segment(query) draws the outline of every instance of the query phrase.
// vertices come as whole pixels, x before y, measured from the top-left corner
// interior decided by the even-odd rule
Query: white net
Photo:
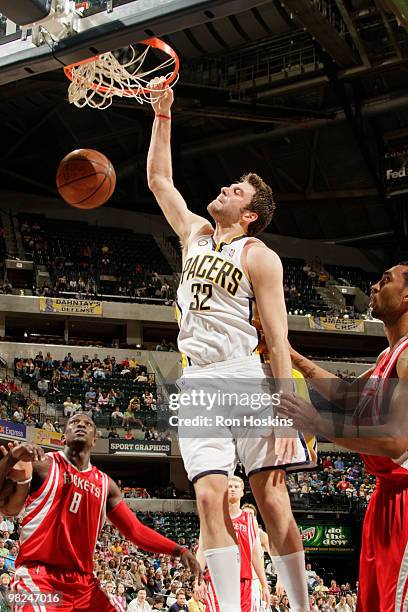
[[[68,101],[80,108],[87,106],[99,109],[107,109],[115,96],[135,99],[141,104],[150,103],[161,95],[158,91],[149,88],[150,81],[156,76],[164,76],[167,80],[173,75],[173,71],[169,73],[163,72],[176,64],[175,59],[170,56],[160,64],[148,70],[141,71],[150,47],[148,46],[139,56],[134,48],[130,45],[131,59],[125,63],[120,63],[111,52],[103,54],[90,61],[72,67],[72,80],[68,89]],[[169,86],[174,86],[178,79],[178,73],[176,77]]]

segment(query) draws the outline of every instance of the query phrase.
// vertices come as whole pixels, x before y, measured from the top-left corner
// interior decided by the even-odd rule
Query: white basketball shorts
[[[208,474],[224,474],[229,477],[234,474],[238,459],[243,465],[248,477],[258,472],[276,469],[294,470],[315,467],[315,456],[309,449],[302,433],[291,430],[296,439],[296,452],[290,464],[281,464],[275,455],[275,438],[276,424],[270,424],[272,419],[277,418],[277,404],[273,406],[273,400],[268,402],[268,393],[272,398],[273,390],[273,380],[269,366],[262,363],[259,354],[248,357],[214,364],[203,367],[192,366],[184,369],[183,374],[177,383],[182,401],[178,407],[179,443],[182,456],[189,479],[193,482]],[[195,401],[200,390],[203,394],[205,407],[200,402]],[[211,406],[211,398],[218,398]],[[260,418],[265,425],[258,426]],[[190,425],[195,417],[195,426]],[[261,397],[262,407],[258,406]],[[196,390],[196,398],[192,393]],[[227,398],[224,402],[224,394]]]

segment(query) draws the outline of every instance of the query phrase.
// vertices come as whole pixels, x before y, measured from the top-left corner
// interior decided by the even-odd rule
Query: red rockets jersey
[[[241,570],[240,573],[241,580],[246,579],[252,579],[252,553],[257,535],[257,531],[255,525],[255,520],[252,514],[242,511],[238,517],[231,519],[237,536],[240,555]]]
[[[252,552],[257,536],[257,532],[255,524],[255,520],[252,514],[241,511],[240,515],[232,520],[233,525],[237,536],[240,555],[240,576],[241,580],[252,580],[253,575],[252,568]],[[204,578],[212,579],[209,575]]]
[[[391,349],[389,348],[381,354],[374,370],[364,387],[359,405],[354,416],[354,424],[366,425],[380,425],[387,419],[383,418],[387,411],[387,396],[392,389],[392,383],[397,382],[396,364],[400,355],[408,346],[408,337],[404,337]],[[362,458],[368,471],[379,478],[383,482],[408,485],[408,455],[404,455],[401,462],[397,462],[388,457],[362,454]]]
[[[106,518],[106,505],[109,481],[108,476],[90,464],[87,469],[80,471],[67,459],[63,451],[47,453],[50,463],[47,478],[38,490],[28,497],[20,537],[20,549],[16,562],[16,567],[29,563],[38,563],[90,573],[93,571],[93,554],[97,539]]]

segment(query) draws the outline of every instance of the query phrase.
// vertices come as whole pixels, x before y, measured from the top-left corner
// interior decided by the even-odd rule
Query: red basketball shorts
[[[27,564],[17,568],[11,584],[12,591],[10,596],[14,612],[74,612],[95,612],[95,610],[106,612],[116,612],[116,608],[110,601],[106,593],[102,590],[99,582],[93,574],[88,574],[47,565],[35,564]]]
[[[357,612],[405,612],[408,608],[408,486],[395,485],[391,483],[381,482],[377,487],[369,503],[363,527],[360,567]]]

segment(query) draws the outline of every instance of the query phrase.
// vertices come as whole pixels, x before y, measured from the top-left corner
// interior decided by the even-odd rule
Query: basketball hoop
[[[142,53],[138,54],[134,47],[130,45],[131,59],[121,64],[111,51],[69,65],[64,68],[65,75],[71,82],[68,89],[68,100],[81,109],[87,105],[93,108],[104,109],[108,108],[112,103],[114,96],[125,98],[133,98],[141,104],[150,103],[162,95],[162,93],[148,87],[150,82],[155,76],[164,76],[163,86],[173,87],[178,80],[179,64],[179,58],[173,49],[165,42],[157,38],[151,38],[140,42],[147,47]],[[141,69],[151,48],[157,49],[163,52],[167,57],[162,63],[146,70]]]

